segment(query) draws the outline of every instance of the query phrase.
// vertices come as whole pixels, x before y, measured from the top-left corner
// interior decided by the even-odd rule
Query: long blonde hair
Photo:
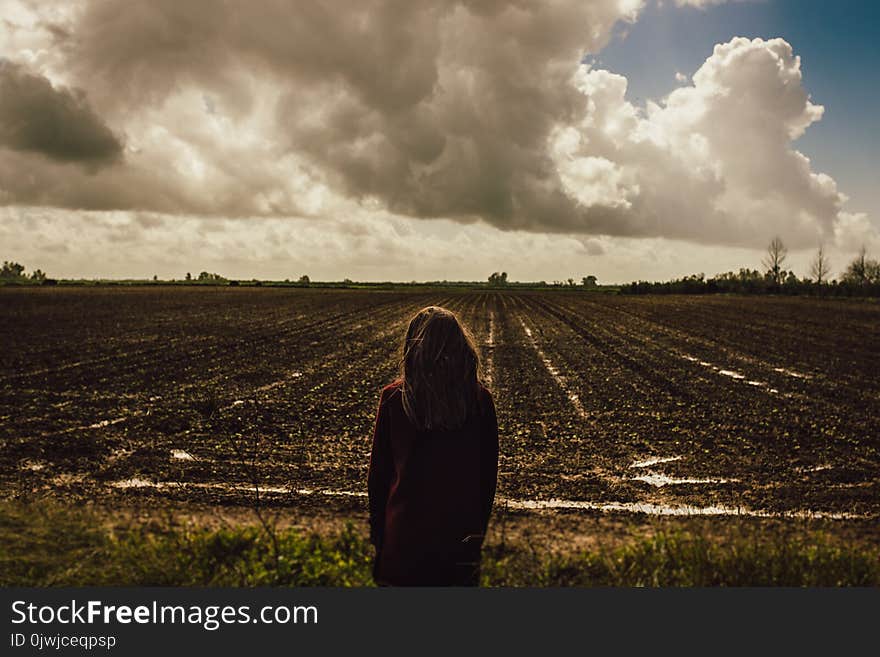
[[[441,429],[458,429],[478,409],[481,384],[480,360],[473,336],[452,311],[436,306],[429,306],[418,312],[411,320],[404,340],[400,371],[401,392],[404,410],[411,422],[420,430]]]

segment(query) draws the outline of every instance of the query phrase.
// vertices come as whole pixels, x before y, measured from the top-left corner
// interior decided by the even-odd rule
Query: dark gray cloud
[[[123,151],[122,141],[110,129],[89,105],[84,93],[80,91],[54,87],[45,77],[29,73],[20,66],[7,60],[0,59],[0,146],[19,151],[35,152],[61,162],[79,162],[94,165],[108,164],[121,158]]]
[[[340,6],[314,0],[292,3],[259,0],[219,9],[209,0],[165,0],[133,6],[124,0],[91,3],[63,42],[71,72],[88,88],[101,110],[121,117],[133,107],[159,106],[174,92],[192,85],[212,95],[219,110],[240,118],[252,109],[253,79],[272,79],[281,92],[272,127],[279,149],[302,156],[334,189],[353,199],[377,199],[393,212],[413,216],[484,220],[506,228],[578,230],[589,226],[582,209],[562,191],[557,172],[546,148],[552,128],[582,114],[588,100],[569,83],[584,52],[601,48],[616,21],[628,15],[617,0],[547,3],[484,1],[441,3],[418,0],[369,0]],[[610,210],[595,208],[595,221],[604,222]]]

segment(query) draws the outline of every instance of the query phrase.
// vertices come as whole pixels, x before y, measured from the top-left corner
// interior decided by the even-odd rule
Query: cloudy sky
[[[178,277],[205,269],[234,277],[388,280],[483,279],[494,270],[507,270],[513,280],[555,280],[594,274],[605,283],[759,266],[765,244],[776,234],[791,248],[790,265],[802,275],[814,249],[824,243],[838,273],[861,246],[880,256],[880,84],[880,48],[871,30],[880,14],[874,2],[811,0],[473,0],[454,2],[403,0],[315,1],[117,0],[0,0],[0,256],[63,277]]]

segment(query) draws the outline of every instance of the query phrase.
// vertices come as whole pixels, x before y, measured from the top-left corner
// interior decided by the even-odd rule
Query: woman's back
[[[387,387],[382,392],[375,428],[369,478],[371,536],[377,548],[376,578],[380,583],[425,585],[438,584],[471,584],[478,571],[479,553],[494,498],[497,476],[498,438],[496,415],[491,393],[480,385],[478,402],[463,424],[457,429],[419,429],[407,416],[402,397],[402,384],[398,382]]]

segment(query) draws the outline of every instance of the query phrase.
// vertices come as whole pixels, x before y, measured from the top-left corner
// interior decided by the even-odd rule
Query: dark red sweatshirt
[[[377,550],[374,574],[377,583],[395,585],[463,585],[476,583],[480,550],[494,499],[497,479],[498,431],[494,403],[488,390],[481,388],[479,413],[474,413],[460,430],[420,430],[412,424],[404,411],[398,382],[383,389],[376,418],[368,479],[371,539]]]

